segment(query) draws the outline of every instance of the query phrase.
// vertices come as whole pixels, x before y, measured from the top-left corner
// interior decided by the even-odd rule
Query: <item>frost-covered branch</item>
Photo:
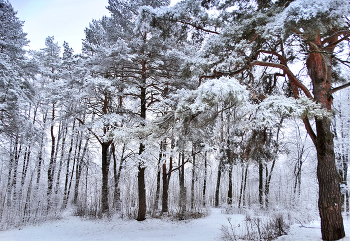
[[[303,91],[308,98],[313,99],[313,97],[309,91],[294,75],[287,66],[280,64],[267,62],[259,61],[254,61],[249,65],[252,66],[257,65],[262,66],[278,68],[282,70],[286,73],[289,78],[289,80]]]

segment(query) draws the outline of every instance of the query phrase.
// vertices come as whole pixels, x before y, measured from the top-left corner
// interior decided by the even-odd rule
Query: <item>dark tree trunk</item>
[[[55,139],[54,130],[55,110],[55,104],[53,104],[52,113],[52,117],[51,121],[52,121],[50,130],[51,138],[51,154],[50,159],[47,176],[48,180],[47,197],[48,202],[47,207],[48,211],[51,208],[52,204],[52,196],[53,184],[55,169],[56,160],[55,159]]]
[[[121,158],[120,156],[120,161],[118,171],[117,170],[116,165],[117,167],[116,161],[115,150],[115,146],[113,142],[112,144],[112,151],[114,166],[113,171],[114,169],[114,196],[113,207],[118,211],[122,210],[121,209],[120,191],[119,184],[121,172],[123,167],[125,158],[124,156],[126,145],[127,144],[123,144]]]
[[[155,197],[154,208],[153,213],[156,210],[158,210],[159,203],[160,189],[160,185],[161,171],[160,164],[162,160],[163,152],[163,143],[161,140],[160,147],[158,163],[158,167],[156,184],[156,192]]]
[[[167,212],[168,212],[168,183],[167,170],[165,162],[162,166],[162,182],[163,186],[162,203],[162,213]]]
[[[185,172],[184,174],[185,155],[183,151],[181,154],[181,158],[180,157],[179,160],[180,163],[180,158],[181,160],[181,167],[179,170],[179,180],[180,196],[179,201],[180,211],[180,215],[184,215],[186,210],[187,196],[187,191],[185,185]]]
[[[248,168],[249,167],[247,164],[245,171],[244,181],[243,194],[243,206],[246,206],[246,188],[247,184]]]
[[[229,180],[229,184],[228,195],[227,202],[230,206],[232,204],[233,198],[233,189],[232,184],[233,186],[232,177],[233,165],[231,164],[230,163],[228,172]]]
[[[145,176],[145,167],[142,165],[144,164],[141,160],[138,167],[138,202],[139,200],[138,214],[137,221],[142,221],[146,219],[146,197]],[[146,97],[146,82],[147,78],[146,73],[146,62],[144,59],[142,62],[142,70],[141,80],[142,82],[140,86],[140,106],[141,104],[140,112],[140,116],[144,121],[146,118],[146,112],[147,108]],[[140,155],[144,152],[145,148],[144,144],[140,143],[139,151],[139,155]],[[146,39],[146,36],[144,36],[144,39]]]
[[[101,142],[102,150],[102,183],[101,202],[101,213],[103,214],[107,214],[108,216],[109,211],[108,192],[108,174],[109,170],[108,155],[108,151],[109,145],[112,143],[108,142],[103,142],[102,144]]]
[[[263,184],[264,180],[263,176],[264,166],[262,160],[259,160],[259,200],[260,208],[263,208],[264,206],[264,202],[263,198],[264,192],[264,186]]]
[[[138,181],[138,190],[139,198],[138,196],[139,205],[137,221],[142,221],[146,219],[146,197],[145,178],[145,167],[142,166],[142,163],[139,163],[138,170],[138,177],[137,175]],[[145,147],[143,144],[140,144],[139,153],[140,154],[144,151]]]
[[[269,173],[268,174],[268,170],[266,166],[266,175],[265,192],[265,204],[267,210],[269,207],[269,195],[271,179],[272,174],[275,164],[276,160],[273,160],[271,168]]]
[[[70,164],[71,155],[73,148],[74,138],[75,120],[73,122],[71,137],[71,141],[70,146],[68,153],[67,160],[66,170],[65,181],[64,189],[63,200],[63,208],[66,208],[68,201],[69,196],[68,192],[69,180],[69,176],[70,170],[69,172]]]
[[[325,240],[337,240],[345,236],[343,220],[341,213],[341,206],[340,179],[335,164],[335,159],[333,141],[333,135],[330,130],[330,120],[326,118],[316,120],[317,138],[316,142],[317,156],[318,160],[317,175],[319,183],[319,201],[318,203],[321,220],[321,224],[322,238]]]
[[[240,195],[239,197],[238,208],[242,207],[241,206],[241,205],[243,198],[243,194],[244,178],[244,171],[245,169],[243,163],[242,166],[242,173],[241,180]]]
[[[192,149],[192,169],[191,186],[191,209],[194,209],[194,202],[195,196],[194,192],[195,182],[195,172],[196,160],[195,145],[193,142]]]
[[[215,207],[218,207],[219,206],[220,192],[220,186],[222,170],[223,165],[221,159],[218,167],[218,171],[216,187],[215,196]]]
[[[205,152],[204,173],[203,189],[203,195],[202,193],[203,199],[203,205],[205,208],[206,204],[206,185],[207,179],[206,181],[207,177],[207,152]]]
[[[317,176],[319,184],[319,200],[318,204],[321,220],[321,224],[322,240],[337,240],[343,238],[345,234],[341,212],[341,207],[340,178],[336,168],[333,138],[333,134],[330,128],[331,124],[331,120],[325,116],[321,118],[316,118],[316,130],[317,136],[313,139],[316,147],[318,163],[317,170]],[[321,36],[318,34],[310,46],[310,53],[307,62],[307,68],[313,84],[313,91],[315,100],[322,104],[324,108],[330,111],[331,109],[333,96],[331,94],[332,69],[331,65],[332,61],[332,55],[335,45],[330,45],[324,48],[324,50],[327,54],[318,51],[318,46],[322,46]],[[334,42],[338,39],[336,36]]]

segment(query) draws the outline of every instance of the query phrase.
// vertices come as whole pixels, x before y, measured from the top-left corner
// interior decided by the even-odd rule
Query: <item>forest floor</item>
[[[134,220],[123,220],[119,218],[113,218],[110,220],[84,220],[78,217],[70,216],[66,216],[60,220],[47,222],[36,226],[29,226],[0,232],[0,241],[63,241],[67,240],[72,241],[92,241],[129,240],[158,241],[192,240],[211,241],[220,240],[222,234],[221,229],[222,225],[228,225],[227,218],[231,218],[231,222],[235,228],[241,226],[246,216],[239,214],[223,214],[219,208],[212,208],[209,216],[203,218],[184,221],[175,221],[160,219],[147,219],[141,223]],[[282,236],[277,239],[279,241],[321,241],[320,225],[319,221],[314,221],[303,227],[297,224],[292,225],[288,235]],[[350,235],[350,218],[344,217],[346,233]],[[346,237],[341,241],[350,241],[350,237]]]

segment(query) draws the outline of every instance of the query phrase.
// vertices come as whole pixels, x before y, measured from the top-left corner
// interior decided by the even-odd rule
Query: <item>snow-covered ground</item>
[[[166,241],[192,240],[211,241],[220,240],[221,233],[220,229],[222,225],[228,225],[227,218],[231,218],[231,223],[235,226],[243,222],[245,216],[238,214],[230,215],[221,213],[221,209],[212,208],[210,215],[204,218],[187,221],[168,221],[157,219],[148,219],[142,222],[131,220],[127,221],[119,219],[105,220],[81,220],[81,218],[68,216],[61,220],[48,222],[37,226],[32,226],[0,232],[0,241],[7,241],[89,241],[132,240],[155,241],[159,240]],[[320,241],[321,237],[319,225],[319,222],[313,222],[305,227],[298,225],[293,225],[290,230],[290,234],[279,238],[278,241]],[[350,220],[345,218],[346,231],[350,236]],[[346,237],[341,241],[350,241],[350,237]]]

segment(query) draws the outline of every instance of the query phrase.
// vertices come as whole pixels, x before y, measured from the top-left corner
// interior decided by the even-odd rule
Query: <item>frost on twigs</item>
[[[347,27],[346,23],[344,20],[343,16],[348,16],[350,13],[350,4],[348,0],[324,0],[320,1],[316,0],[298,0],[291,2],[289,6],[283,10],[280,14],[276,15],[275,20],[270,22],[265,29],[265,34],[268,33],[273,34],[273,35],[282,33],[287,32],[292,29],[300,31],[313,31],[317,29],[325,31],[330,27],[334,26],[336,19],[336,25],[340,28]],[[328,21],[332,19],[333,21],[332,26],[328,26],[331,21]],[[299,29],[299,27],[303,29]]]
[[[233,104],[238,105],[248,100],[249,93],[245,86],[242,85],[235,79],[227,77],[222,77],[219,79],[213,79],[206,82],[201,85],[197,90],[191,91],[185,94],[176,111],[178,115],[181,115],[185,110],[189,110],[195,114],[203,112],[210,109],[217,104],[227,100],[230,100]]]
[[[256,127],[272,127],[279,123],[281,117],[282,118],[297,117],[302,118],[306,117],[311,118],[319,118],[326,117],[330,118],[332,115],[332,113],[328,111],[319,104],[310,99],[306,97],[302,97],[297,99],[291,97],[279,96],[270,96],[267,98],[258,105],[256,107],[252,117],[249,125]]]

